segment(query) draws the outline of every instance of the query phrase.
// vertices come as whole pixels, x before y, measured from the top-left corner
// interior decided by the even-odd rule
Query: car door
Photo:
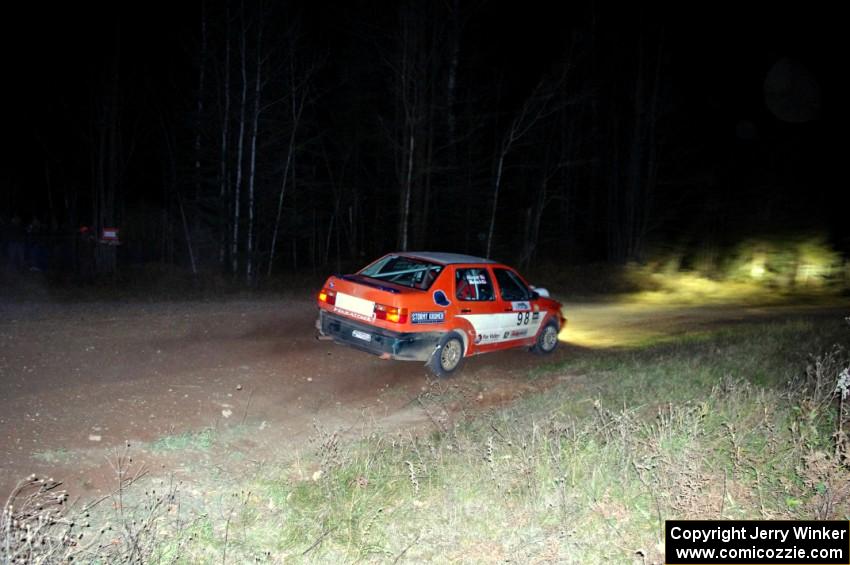
[[[454,288],[453,295],[457,305],[457,317],[464,319],[472,326],[473,334],[469,336],[470,340],[469,349],[473,352],[484,351],[496,348],[502,340],[504,321],[499,318],[502,313],[502,306],[496,295],[492,275],[486,266],[457,266],[454,271]]]
[[[493,271],[497,286],[497,300],[503,313],[499,318],[501,325],[502,341],[511,346],[516,345],[518,341],[526,340],[535,337],[542,321],[542,316],[537,305],[534,301],[534,295],[532,291],[515,271],[502,267],[494,267]]]

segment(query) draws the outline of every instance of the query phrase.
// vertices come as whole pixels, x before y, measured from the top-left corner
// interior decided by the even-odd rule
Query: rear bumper
[[[442,332],[396,332],[373,326],[330,313],[320,309],[316,326],[320,336],[332,338],[335,342],[347,345],[386,358],[401,360],[427,361],[433,352],[442,336]]]

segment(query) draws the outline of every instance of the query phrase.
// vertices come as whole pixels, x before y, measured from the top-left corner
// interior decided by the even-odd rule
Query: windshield
[[[443,268],[443,266],[419,259],[401,256],[389,255],[362,269],[358,274],[366,277],[390,282],[411,288],[425,290],[429,289]]]

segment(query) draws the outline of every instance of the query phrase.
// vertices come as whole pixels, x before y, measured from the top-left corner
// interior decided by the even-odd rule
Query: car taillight
[[[318,296],[318,300],[326,303],[330,305],[335,305],[336,292],[332,290],[327,289],[323,289]]]
[[[376,319],[385,320],[391,322],[403,324],[407,322],[408,316],[408,312],[406,308],[399,308],[375,303],[374,310]]]

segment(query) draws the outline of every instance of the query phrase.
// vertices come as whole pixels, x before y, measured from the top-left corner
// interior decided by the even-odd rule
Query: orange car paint
[[[395,339],[395,335],[408,336],[411,341],[427,335],[432,342],[447,332],[456,331],[463,337],[465,356],[518,347],[530,347],[534,345],[542,328],[553,319],[560,330],[565,323],[560,303],[543,295],[525,300],[505,300],[497,275],[504,278],[515,277],[528,288],[533,288],[513,269],[503,264],[472,257],[430,253],[395,253],[388,255],[420,259],[441,265],[439,274],[427,290],[396,284],[388,280],[365,279],[357,275],[330,276],[318,296],[318,306],[327,316],[352,326],[347,332],[361,335],[384,330],[385,339]],[[409,355],[395,354],[391,351],[378,351],[373,343],[361,343],[346,335],[333,337],[348,344],[361,347],[383,357],[426,360],[433,351],[433,345]],[[470,287],[470,283],[484,289],[488,282],[493,294],[490,300],[463,300],[463,287]],[[321,314],[318,326],[321,334],[323,321]],[[439,296],[441,291],[448,303]]]

